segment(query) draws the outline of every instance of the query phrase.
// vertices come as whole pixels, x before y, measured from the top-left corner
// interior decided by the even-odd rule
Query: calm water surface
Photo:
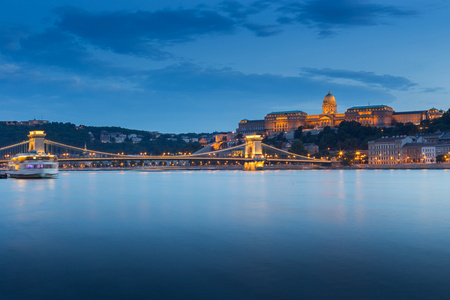
[[[283,171],[251,172],[229,171],[165,172],[80,172],[62,173],[57,180],[0,180],[0,299],[450,299],[450,171],[438,170],[362,170],[358,171]]]

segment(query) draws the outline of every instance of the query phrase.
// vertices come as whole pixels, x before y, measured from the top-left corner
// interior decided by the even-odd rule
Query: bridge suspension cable
[[[116,157],[130,157],[130,155],[123,155],[110,153],[93,150],[86,149],[73,146],[71,146],[60,143],[45,139],[45,143],[50,145],[57,146],[68,149],[73,150],[84,152],[94,153],[98,154],[111,156]]]
[[[323,160],[319,160],[317,159],[304,156],[296,154],[286,151],[282,150],[272,146],[262,143],[262,146],[266,148],[268,148],[287,155],[295,157],[298,157],[302,159],[307,159],[305,160],[311,161],[324,162]]]
[[[239,148],[245,147],[248,143],[244,144],[243,144],[235,146],[229,148],[225,148],[220,150],[207,152],[200,153],[194,154],[189,155],[190,157],[197,156],[207,155],[220,153],[232,150]]]
[[[11,148],[17,147],[23,145],[25,145],[29,143],[29,141],[25,141],[12,145],[0,148],[0,151],[7,150]]]

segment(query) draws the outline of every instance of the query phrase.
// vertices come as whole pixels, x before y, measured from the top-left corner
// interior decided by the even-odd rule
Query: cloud
[[[431,88],[423,88],[421,91],[424,93],[429,93],[444,92],[445,90],[445,88],[441,87],[433,87]]]
[[[4,65],[0,65],[0,78],[5,75],[8,75],[13,74],[17,71],[20,70],[20,67],[16,65],[12,64],[2,64]]]
[[[215,68],[206,68],[192,64],[186,63],[171,66],[156,70],[148,71],[147,78],[144,83],[148,88],[169,91],[191,92],[230,91],[244,91],[252,92],[256,91],[275,94],[288,94],[294,90],[298,90],[298,86],[300,82],[310,81],[306,78],[294,77],[286,77],[278,75],[266,74],[261,75],[257,74],[247,74],[228,68],[217,69]]]
[[[140,87],[158,93],[183,95],[183,97],[192,97],[190,104],[202,101],[202,105],[212,105],[215,109],[219,101],[223,108],[239,107],[245,110],[251,109],[261,113],[265,110],[280,109],[302,109],[307,110],[320,108],[320,104],[327,90],[331,87],[334,93],[341,96],[340,105],[347,106],[352,106],[357,104],[362,95],[387,102],[391,102],[394,98],[390,92],[373,85],[359,85],[343,82],[335,82],[330,85],[329,81],[319,80],[306,73],[295,76],[286,76],[270,74],[247,74],[228,68],[206,68],[191,64],[179,64],[156,70],[149,71],[145,80],[140,83]],[[310,101],[318,101],[317,103]]]
[[[408,17],[416,14],[414,11],[390,5],[382,5],[359,0],[343,0],[339,1],[333,0],[308,0],[306,1],[291,1],[279,6],[277,10],[281,15],[278,20],[282,24],[291,24],[296,23],[303,24],[316,29],[321,36],[325,37],[334,35],[338,29],[352,27],[371,26],[385,24],[385,20],[391,18]]]
[[[183,42],[191,41],[205,35],[222,34],[231,34],[237,29],[234,21],[213,11],[205,9],[188,9],[128,12],[124,11],[93,13],[72,7],[65,7],[55,10],[60,19],[54,24],[61,30],[73,34],[95,46],[122,54],[130,54],[155,59],[169,59],[170,54],[162,50],[162,46]]]
[[[0,53],[13,64],[26,64],[30,67],[37,66],[44,66],[51,69],[55,69],[86,74],[105,76],[112,76],[119,73],[124,74],[128,74],[129,70],[114,67],[110,64],[95,58],[90,50],[74,36],[55,27],[50,27],[46,28],[41,32],[33,32],[20,27],[10,26],[0,27]]]
[[[225,13],[239,25],[247,29],[252,32],[257,36],[262,37],[266,37],[270,36],[275,35],[281,32],[280,24],[262,24],[250,21],[249,20],[250,16],[262,13],[268,9],[272,5],[271,1],[263,0],[254,2],[248,5],[245,5],[240,2],[232,0],[225,0],[227,1],[222,1],[219,5],[221,11]]]
[[[339,79],[350,80],[355,82],[362,83],[369,86],[382,88],[384,89],[405,91],[417,85],[417,84],[404,77],[399,76],[383,75],[378,75],[372,72],[360,71],[339,70],[335,69],[331,69],[325,68],[326,69],[303,68],[301,71],[309,75],[324,77],[331,79]]]

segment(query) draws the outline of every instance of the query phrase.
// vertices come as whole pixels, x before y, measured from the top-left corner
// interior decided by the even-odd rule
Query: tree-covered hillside
[[[78,147],[84,147],[86,143],[87,149],[115,153],[136,154],[142,153],[153,154],[157,155],[166,152],[176,153],[181,152],[192,152],[197,150],[201,147],[198,142],[188,143],[181,138],[201,138],[201,134],[190,133],[177,135],[167,134],[158,134],[140,130],[135,130],[118,127],[75,126],[75,124],[54,122],[42,125],[34,126],[28,126],[8,125],[0,122],[0,128],[1,132],[0,139],[0,147],[11,145],[28,139],[27,136],[29,132],[33,130],[43,130],[47,134],[46,139],[65,144]],[[133,143],[131,139],[127,138],[121,143],[116,143],[113,141],[110,143],[101,143],[100,138],[102,130],[110,133],[117,132],[126,135],[134,134],[143,140],[139,142]]]

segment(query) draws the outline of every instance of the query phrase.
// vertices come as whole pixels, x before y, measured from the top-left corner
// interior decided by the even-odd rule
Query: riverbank
[[[450,163],[436,163],[434,164],[406,164],[384,165],[355,165],[350,168],[352,169],[373,169],[371,170],[380,169],[450,169]]]
[[[385,165],[369,165],[367,164],[355,165],[348,167],[337,165],[331,167],[315,166],[289,165],[268,165],[264,166],[263,170],[342,170],[366,170],[389,169],[450,169],[450,163],[440,163],[438,164],[407,164]],[[174,171],[203,171],[236,170],[243,170],[243,166],[235,165],[216,165],[212,166],[166,166],[132,167],[125,168],[121,167],[113,168],[63,168],[59,170],[63,172],[70,171],[132,171],[151,172]]]
[[[150,172],[173,171],[198,171],[229,170],[243,170],[243,166],[237,165],[215,165],[213,166],[209,165],[207,166],[162,166],[132,167],[122,168],[124,167],[108,168],[86,168],[88,167],[80,168],[61,168],[60,170],[61,172],[72,171],[135,171]],[[330,169],[326,167],[309,166],[295,165],[281,165],[270,165],[264,166],[264,170],[301,170],[324,169]]]

